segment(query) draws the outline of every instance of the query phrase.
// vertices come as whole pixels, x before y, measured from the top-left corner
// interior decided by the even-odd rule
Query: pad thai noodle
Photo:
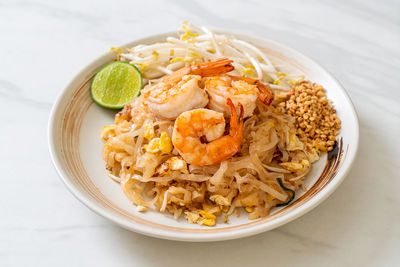
[[[120,183],[124,193],[141,212],[151,209],[164,213],[170,213],[177,219],[183,216],[191,223],[214,227],[219,216],[227,223],[231,214],[238,214],[242,207],[248,214],[248,219],[255,219],[269,215],[271,208],[288,205],[299,190],[305,190],[303,181],[312,168],[311,164],[319,159],[321,151],[329,150],[328,145],[313,128],[313,135],[305,128],[303,136],[298,135],[304,121],[296,117],[296,111],[290,113],[290,96],[296,93],[293,88],[312,88],[316,85],[303,80],[302,75],[284,73],[281,67],[274,64],[262,50],[249,43],[231,36],[216,33],[206,28],[198,28],[185,22],[177,37],[167,37],[166,42],[135,46],[131,48],[114,48],[119,60],[126,61],[137,66],[143,75],[145,86],[138,97],[124,107],[115,117],[115,124],[103,127],[101,136],[105,143],[102,151],[109,177]]]

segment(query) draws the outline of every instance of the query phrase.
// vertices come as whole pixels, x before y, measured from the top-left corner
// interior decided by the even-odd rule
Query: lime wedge
[[[91,96],[95,103],[103,107],[113,109],[120,109],[126,104],[130,102],[137,96],[138,96],[142,87],[142,77],[140,71],[135,66],[123,61],[115,61],[110,63],[98,71],[93,78],[91,85]]]

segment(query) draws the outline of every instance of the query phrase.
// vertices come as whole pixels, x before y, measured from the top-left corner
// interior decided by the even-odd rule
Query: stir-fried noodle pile
[[[190,222],[210,226],[215,225],[216,218],[220,216],[227,222],[229,214],[238,213],[241,206],[249,213],[249,220],[268,215],[273,207],[285,205],[291,201],[296,191],[302,188],[304,179],[311,169],[311,164],[319,159],[318,150],[309,143],[301,141],[297,135],[296,118],[289,116],[280,103],[284,102],[291,86],[297,82],[301,77],[280,72],[280,68],[272,63],[264,53],[249,43],[224,35],[216,34],[205,28],[199,29],[185,22],[179,38],[168,37],[167,42],[148,45],[139,45],[130,49],[122,49],[118,55],[120,59],[128,61],[140,67],[148,87],[156,83],[163,77],[187,65],[224,58],[233,59],[234,70],[228,74],[256,79],[267,85],[274,92],[275,98],[271,105],[266,105],[257,99],[253,113],[244,120],[243,135],[239,151],[233,156],[217,164],[201,166],[190,164],[184,160],[172,142],[175,120],[159,118],[153,114],[146,103],[142,94],[115,116],[115,125],[103,126],[102,137],[104,141],[103,155],[110,177],[120,182],[123,192],[137,207],[139,211],[154,209],[161,212],[169,212],[176,218],[183,216]]]

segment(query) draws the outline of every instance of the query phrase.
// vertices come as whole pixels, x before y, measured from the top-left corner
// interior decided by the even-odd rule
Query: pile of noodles
[[[235,69],[231,74],[254,78],[270,85],[274,90],[276,99],[271,106],[266,106],[257,100],[257,106],[252,116],[245,119],[243,139],[240,151],[231,158],[219,164],[201,167],[187,164],[188,171],[173,171],[163,176],[157,175],[155,171],[158,166],[170,158],[179,155],[175,148],[169,153],[148,153],[144,146],[150,142],[144,136],[144,125],[152,125],[155,130],[155,137],[160,137],[161,132],[167,132],[171,138],[174,121],[161,120],[154,117],[140,96],[116,115],[112,133],[104,138],[103,158],[109,171],[109,176],[120,183],[124,193],[137,207],[140,212],[152,207],[161,212],[169,212],[178,219],[183,213],[205,211],[218,216],[225,212],[225,218],[243,206],[249,214],[249,218],[253,219],[268,215],[272,207],[285,204],[292,198],[294,191],[301,189],[305,177],[311,168],[311,164],[320,158],[313,148],[301,142],[297,137],[293,118],[280,112],[277,106],[280,98],[277,92],[283,96],[298,75],[292,75],[279,72],[277,67],[259,49],[248,43],[230,36],[216,34],[205,28],[200,29],[189,24],[185,23],[180,34],[180,38],[168,37],[167,42],[148,45],[139,45],[130,49],[119,49],[118,54],[119,59],[128,61],[140,68],[147,84],[155,83],[162,77],[188,64],[213,60],[224,57],[232,58]]]
[[[161,212],[168,211],[178,218],[183,212],[205,210],[210,213],[219,214],[224,210],[228,215],[240,207],[245,207],[249,214],[250,219],[268,215],[271,208],[290,199],[291,192],[281,187],[278,182],[278,178],[282,180],[285,187],[297,191],[302,185],[305,177],[311,168],[311,163],[318,160],[318,156],[312,149],[301,142],[296,136],[296,130],[293,124],[293,118],[281,113],[273,106],[266,106],[258,101],[254,114],[245,120],[243,139],[240,151],[233,157],[219,164],[202,167],[188,164],[189,173],[174,171],[164,176],[155,176],[155,171],[157,167],[171,157],[179,155],[174,148],[171,153],[149,153],[143,148],[149,141],[145,138],[143,125],[150,124],[154,126],[156,138],[164,131],[172,136],[174,121],[156,119],[144,103],[143,97],[139,97],[132,103],[126,106],[115,118],[115,133],[107,138],[103,150],[103,156],[111,177],[119,181],[125,194],[141,211],[152,207]]]

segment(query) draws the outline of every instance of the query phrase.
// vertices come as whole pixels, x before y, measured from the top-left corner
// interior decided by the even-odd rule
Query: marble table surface
[[[0,163],[0,266],[268,266],[400,266],[400,140],[400,89],[398,80],[400,73],[400,1],[315,1],[205,1],[130,1],[126,0],[100,1],[0,0],[0,136],[1,142]],[[157,239],[126,231],[90,211],[69,193],[58,177],[52,165],[47,146],[47,121],[52,104],[69,81],[81,68],[113,46],[156,33],[176,29],[184,19],[199,25],[236,30],[276,40],[297,49],[322,64],[345,86],[354,103],[360,119],[360,147],[358,156],[348,178],[331,197],[308,214],[275,230],[244,239],[211,243],[183,243]]]

